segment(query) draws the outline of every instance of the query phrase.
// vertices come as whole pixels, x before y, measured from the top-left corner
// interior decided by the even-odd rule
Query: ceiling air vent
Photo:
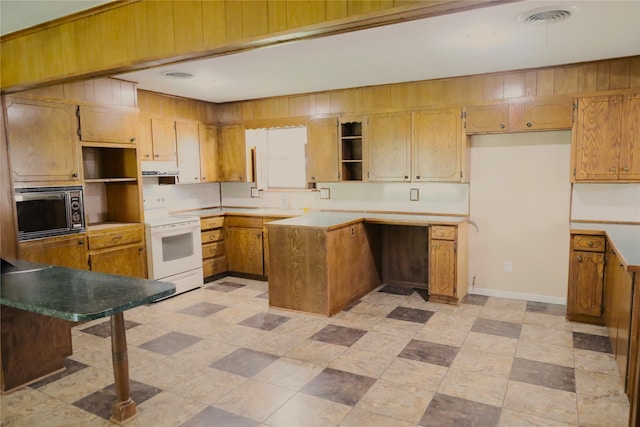
[[[554,23],[562,21],[569,18],[571,16],[571,12],[569,10],[559,9],[551,9],[547,10],[538,10],[529,12],[521,15],[519,22],[535,24],[540,23]]]
[[[164,76],[168,78],[179,79],[189,79],[193,77],[194,77],[194,75],[190,73],[186,72],[171,71],[163,73]]]

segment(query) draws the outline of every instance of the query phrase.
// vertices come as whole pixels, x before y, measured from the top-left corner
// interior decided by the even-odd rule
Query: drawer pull
[[[589,247],[593,247],[593,241],[589,240],[587,243],[587,244]]]
[[[116,242],[122,239],[123,236],[121,235],[116,235],[118,236],[114,236],[112,239],[113,242]]]
[[[584,260],[582,256],[578,255],[577,257],[577,261],[578,263],[582,263]]]

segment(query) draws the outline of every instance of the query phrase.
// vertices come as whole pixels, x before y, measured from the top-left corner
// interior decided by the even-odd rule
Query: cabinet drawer
[[[201,219],[201,230],[205,230],[222,227],[224,224],[224,216],[219,216],[215,217],[205,218]]]
[[[201,238],[202,244],[210,243],[222,240],[224,239],[224,235],[223,230],[222,228],[218,228],[210,231],[205,231],[201,233]]]
[[[203,265],[203,277],[209,277],[227,271],[227,261],[225,256],[218,257],[204,260]]]
[[[224,242],[216,242],[202,245],[202,255],[203,259],[224,255]]]
[[[262,217],[241,217],[231,216],[227,218],[227,226],[230,227],[258,228],[261,229],[263,226],[263,222]]]
[[[431,226],[431,239],[452,240],[456,240],[456,228],[449,226]]]
[[[583,251],[604,252],[605,246],[605,236],[583,235],[574,235],[573,238],[573,249]]]
[[[139,242],[143,240],[143,230],[140,226],[135,228],[109,231],[97,234],[89,234],[88,236],[89,250],[95,250],[115,246]]]

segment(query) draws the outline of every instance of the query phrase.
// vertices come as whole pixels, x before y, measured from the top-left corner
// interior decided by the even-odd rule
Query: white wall
[[[320,191],[259,191],[259,198],[251,198],[252,183],[222,183],[222,205],[226,207],[259,207],[272,208],[349,210],[366,211],[382,211],[424,213],[457,214],[467,215],[469,202],[469,185],[452,183],[318,183],[317,188],[329,188],[330,199],[320,199]],[[413,187],[419,190],[419,201],[410,201],[410,191]]]
[[[570,131],[473,136],[471,148],[470,195],[470,218],[478,227],[470,227],[469,284],[476,284],[469,292],[490,295],[565,304],[568,278],[569,219],[571,187],[570,182]],[[512,272],[505,271],[505,262],[511,262]]]
[[[631,222],[640,223],[640,184],[631,183],[627,184],[619,184],[609,183],[597,184],[589,183],[587,184],[574,184],[572,196],[571,219],[576,220],[609,221]]]
[[[163,207],[170,211],[178,211],[220,206],[220,183],[185,184],[165,185],[158,184],[158,178],[154,177],[145,177],[143,180],[143,191],[144,209]]]

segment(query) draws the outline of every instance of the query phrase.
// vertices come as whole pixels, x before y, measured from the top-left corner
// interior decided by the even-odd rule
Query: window
[[[307,132],[306,126],[300,127],[245,130],[245,135],[247,150],[247,171],[253,171],[253,179],[258,189],[303,189],[307,187],[306,176],[306,154]]]

